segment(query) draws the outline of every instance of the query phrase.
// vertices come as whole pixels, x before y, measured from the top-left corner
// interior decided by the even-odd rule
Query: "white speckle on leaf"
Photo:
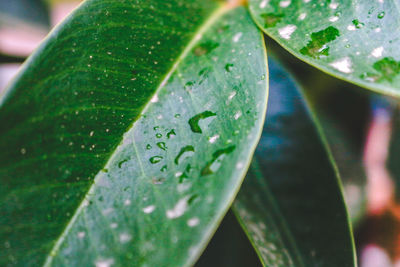
[[[235,91],[233,91],[233,93],[232,91],[228,97],[229,100],[231,100],[236,96],[237,92]]]
[[[353,25],[348,25],[347,28],[347,30],[351,31],[355,31],[356,29],[357,28]]]
[[[381,27],[380,29],[379,27],[374,30],[374,31],[378,33],[381,32]]]
[[[336,9],[337,8],[339,4],[337,3],[330,3],[329,6],[331,9]]]
[[[187,200],[188,202],[189,197],[188,196],[179,200],[176,204],[173,209],[169,210],[167,210],[166,215],[168,218],[172,219],[177,218],[183,215],[185,212],[188,206]]]
[[[242,169],[244,166],[243,162],[238,162],[236,165],[236,169]]]
[[[195,217],[193,218],[192,218],[187,221],[187,225],[191,227],[197,226],[198,225],[200,221],[199,218]]]
[[[114,259],[100,259],[102,260],[98,260],[95,262],[95,266],[98,267],[109,267],[114,264]]]
[[[234,41],[232,42],[238,42],[242,36],[242,32],[240,32],[234,35],[232,40]]]
[[[270,0],[264,0],[260,3],[259,7],[261,8],[265,8],[269,1]]]
[[[279,29],[278,31],[281,37],[288,40],[289,38],[290,40],[291,35],[297,28],[297,26],[293,25],[288,25],[284,27]]]
[[[384,48],[381,46],[379,47],[378,47],[374,49],[373,50],[371,53],[372,56],[376,58],[378,58],[382,56]]]
[[[82,239],[83,238],[84,238],[86,234],[84,233],[86,232],[78,232],[77,234],[78,238]]]
[[[158,95],[156,94],[152,97],[151,102],[154,103],[155,103],[159,101]]]
[[[330,23],[331,22],[334,22],[338,20],[340,18],[336,16],[333,16],[329,18]]]
[[[110,188],[110,186],[111,186],[109,181],[108,181],[106,177],[102,176],[100,176],[97,181],[97,185],[101,187]]]
[[[108,209],[104,209],[102,212],[103,215],[107,215],[114,211],[114,209],[112,208],[106,208]]]
[[[306,18],[307,14],[305,13],[301,13],[298,18],[300,20],[304,20]]]
[[[181,183],[177,185],[177,191],[180,193],[184,192],[190,188],[191,186],[191,184],[189,183]]]
[[[178,172],[175,173],[175,177],[180,177],[183,173],[178,171]]]
[[[280,7],[284,8],[288,7],[291,3],[291,0],[284,0],[280,2],[279,5]]]
[[[341,72],[346,73],[350,73],[353,71],[352,68],[352,62],[350,58],[349,57],[345,57],[345,58],[340,59],[329,64],[333,67]]]
[[[217,133],[217,135],[215,135],[209,138],[209,142],[212,143],[213,143],[220,137]]]
[[[152,213],[155,209],[155,206],[153,205],[149,205],[151,206],[148,206],[144,208],[143,207],[143,212],[147,214],[148,214]]]
[[[121,243],[125,243],[129,242],[132,238],[132,236],[130,234],[126,233],[122,233],[119,235],[119,239]]]
[[[126,199],[124,202],[125,207],[126,206],[129,206],[131,204],[131,200],[130,199]]]
[[[110,226],[110,228],[114,229],[118,227],[118,224],[116,223],[111,223]]]
[[[242,112],[241,111],[237,111],[234,116],[235,121],[236,120],[238,119],[242,116]]]

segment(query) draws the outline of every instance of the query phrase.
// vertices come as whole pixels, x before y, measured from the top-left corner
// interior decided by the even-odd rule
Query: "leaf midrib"
[[[219,4],[219,7],[216,8],[204,22],[195,32],[192,39],[188,43],[186,47],[178,57],[170,69],[166,74],[155,91],[152,96],[157,95],[167,82],[171,76],[177,69],[179,65],[186,57],[189,53],[202,38],[203,34],[221,17],[230,10],[236,7],[228,4]],[[78,217],[85,206],[86,200],[86,196],[91,194],[95,187],[96,182],[98,178],[98,175],[96,175],[93,183],[87,192],[85,196],[74,213],[71,219],[67,224],[64,230],[58,238],[55,243],[52,249],[48,255],[45,262],[43,266],[46,267],[50,267],[54,258],[57,254],[66,237],[73,226]],[[124,143],[124,139],[122,139],[119,144],[111,154],[109,158],[104,167],[108,165],[118,153],[120,146]],[[152,103],[150,102],[151,96],[148,102],[142,109],[141,114],[145,113]],[[127,128],[127,132],[134,128],[138,118],[133,121],[131,125]]]

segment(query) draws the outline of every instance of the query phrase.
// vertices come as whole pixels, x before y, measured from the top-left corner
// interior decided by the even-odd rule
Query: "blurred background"
[[[301,84],[312,107],[318,116],[342,176],[346,201],[350,212],[358,253],[360,267],[377,267],[400,266],[400,166],[396,160],[400,154],[400,115],[397,101],[371,92],[329,76],[298,60],[277,45],[272,39],[266,38],[269,55],[281,61],[291,73],[294,78]],[[22,64],[46,36],[49,31],[81,2],[76,0],[0,0],[0,94],[20,68]],[[236,221],[231,211],[226,217],[204,254],[200,259],[196,266],[261,266],[245,235]]]

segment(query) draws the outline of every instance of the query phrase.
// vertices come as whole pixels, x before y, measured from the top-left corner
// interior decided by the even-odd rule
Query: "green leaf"
[[[297,86],[282,68],[270,59],[270,94],[268,111],[263,133],[248,174],[233,206],[236,213],[265,266],[356,266],[355,252],[351,229],[334,163],[320,134]]]
[[[196,2],[175,0],[161,1],[121,1],[87,0],[53,32],[29,60],[1,100],[0,119],[2,127],[0,133],[0,215],[0,265],[37,266],[43,264],[47,266],[187,266],[195,261],[208,242],[238,190],[261,132],[266,106],[267,87],[265,50],[262,36],[243,7],[232,9],[210,0]]]
[[[400,57],[398,31],[399,23],[398,19],[399,15],[397,1],[356,1],[332,0],[328,1],[278,0],[249,0],[250,10],[255,21],[266,33],[294,55],[304,61],[334,76],[380,93],[400,96]]]

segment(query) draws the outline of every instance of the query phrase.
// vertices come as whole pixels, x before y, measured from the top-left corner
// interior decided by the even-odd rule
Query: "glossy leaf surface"
[[[265,32],[293,54],[303,60],[330,74],[345,80],[381,93],[400,96],[400,52],[398,48],[400,43],[398,36],[399,16],[398,1],[394,0],[384,1],[352,1],[337,0],[333,1],[299,0],[250,0],[249,3],[251,12],[256,22]]]
[[[230,9],[210,0],[198,2],[172,0],[166,1],[120,1],[90,0],[85,2],[53,32],[27,63],[1,100],[0,183],[0,236],[2,247],[0,251],[0,265],[94,266],[185,266],[194,262],[201,252],[228,208],[242,180],[262,127],[267,95],[266,63],[262,37],[244,8]]]
[[[270,95],[266,123],[250,169],[233,206],[236,213],[263,262],[264,266],[355,266],[354,248],[349,221],[334,164],[331,160],[325,145],[309,112],[298,87],[282,68],[270,59]]]

